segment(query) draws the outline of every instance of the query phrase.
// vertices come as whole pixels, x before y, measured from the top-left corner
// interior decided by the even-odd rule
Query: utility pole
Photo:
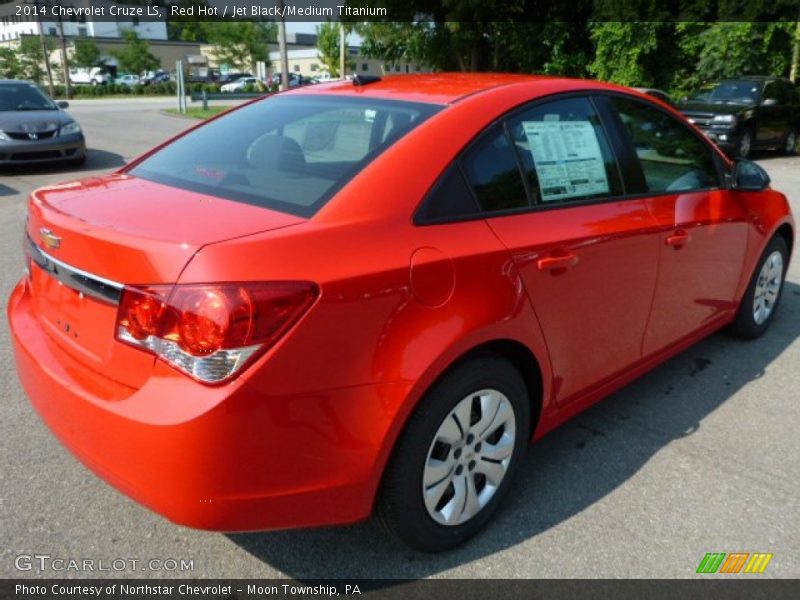
[[[58,20],[58,25],[61,48],[61,57],[65,89],[65,98],[69,99],[71,96],[71,87],[69,73],[69,66],[63,22],[62,16],[59,13]]]
[[[286,30],[284,14],[284,1],[280,0],[280,9],[281,9],[278,33],[279,48],[281,67],[281,81],[280,90],[283,91],[289,89],[289,80],[288,57],[286,43]]]
[[[40,0],[35,0],[34,5],[36,9],[38,24],[39,35],[44,63],[47,76],[49,94],[52,98],[54,95],[54,86],[52,74],[49,57],[49,53],[43,29],[41,8]]]
[[[341,80],[344,80],[346,75],[345,70],[345,43],[346,39],[344,26],[342,22],[339,22],[340,40],[340,46],[339,50],[340,58],[339,72]]]
[[[800,9],[798,12],[798,20],[796,24],[792,48],[793,46],[790,74],[790,78],[793,83],[798,83],[798,75],[800,71]]]

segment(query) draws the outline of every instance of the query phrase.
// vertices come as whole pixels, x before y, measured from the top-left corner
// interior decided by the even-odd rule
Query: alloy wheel
[[[784,150],[786,154],[792,154],[796,151],[797,141],[797,134],[795,131],[791,131],[787,136],[785,145]]]
[[[780,292],[783,273],[783,255],[778,251],[774,251],[767,258],[761,267],[756,284],[753,302],[753,318],[756,324],[761,325],[770,317],[777,302]]]
[[[738,153],[740,157],[745,158],[749,156],[751,148],[751,135],[750,131],[745,131],[740,141],[739,146]]]
[[[469,395],[462,399],[447,416],[439,427],[429,448],[423,473],[422,490],[423,500],[429,515],[438,523],[449,526],[460,525],[473,518],[488,504],[506,476],[514,451],[517,431],[515,414],[512,404],[502,392],[494,389],[483,389]]]

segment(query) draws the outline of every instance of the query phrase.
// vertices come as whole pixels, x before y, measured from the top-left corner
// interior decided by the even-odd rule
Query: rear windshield
[[[273,97],[244,107],[198,128],[158,151],[130,170],[131,175],[159,183],[265,207],[308,218],[317,212],[333,194],[350,180],[381,152],[441,108],[436,105],[359,98],[287,95]]]

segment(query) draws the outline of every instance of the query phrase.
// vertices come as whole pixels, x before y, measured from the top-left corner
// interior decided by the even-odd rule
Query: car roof
[[[789,79],[782,77],[774,76],[752,75],[744,75],[742,76],[728,77],[721,80],[722,81],[748,81],[761,82],[774,80],[789,81]]]
[[[400,75],[383,77],[373,82],[357,85],[351,80],[324,83],[284,92],[288,94],[331,94],[390,99],[406,101],[439,104],[452,104],[468,96],[509,85],[530,82],[546,82],[552,85],[561,81],[572,84],[578,80],[540,75],[532,75],[489,73],[432,73]],[[586,89],[605,89],[608,85],[581,79]]]

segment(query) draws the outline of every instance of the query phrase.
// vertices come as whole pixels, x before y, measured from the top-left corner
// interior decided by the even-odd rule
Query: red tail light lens
[[[310,307],[318,295],[317,285],[305,282],[274,282],[251,284],[217,284],[135,287],[126,287],[123,292],[117,319],[117,339],[151,352],[195,378],[206,383],[218,383],[230,378],[259,353],[272,346]]]

